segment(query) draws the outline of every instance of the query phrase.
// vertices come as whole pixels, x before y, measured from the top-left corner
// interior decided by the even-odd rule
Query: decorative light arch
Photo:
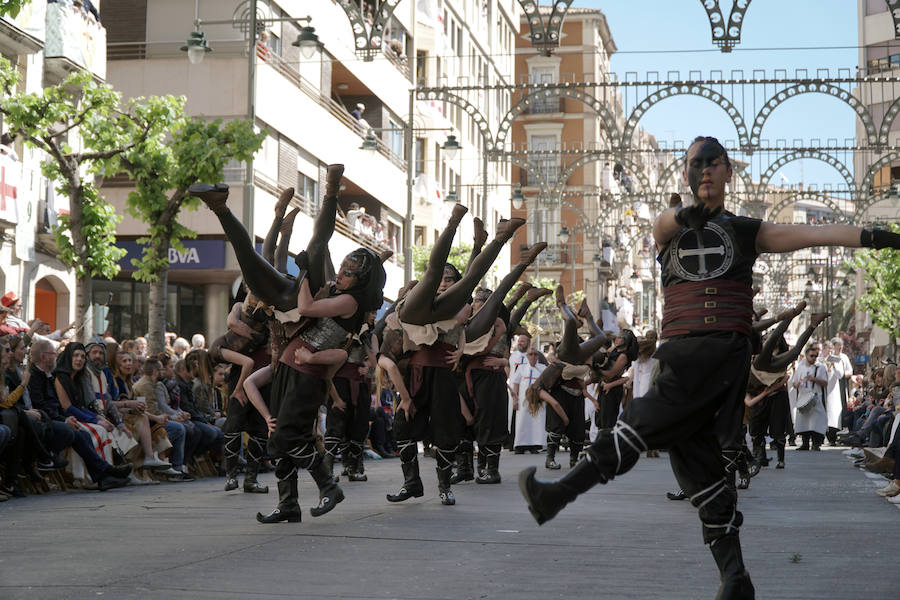
[[[652,192],[652,187],[642,167],[634,162],[631,158],[621,153],[616,153],[592,151],[581,156],[574,161],[565,166],[561,173],[558,181],[553,190],[553,194],[560,195],[568,179],[580,168],[589,163],[598,161],[602,159],[611,159],[630,168],[631,172],[637,179],[643,192],[648,193]]]
[[[638,123],[645,113],[655,104],[670,97],[681,95],[692,95],[710,100],[725,110],[735,127],[741,147],[747,148],[750,144],[747,127],[739,110],[722,94],[702,85],[689,83],[671,85],[659,89],[651,93],[634,108],[624,127],[622,135],[622,146],[627,147],[631,146],[633,135]]]
[[[891,128],[898,114],[900,114],[900,98],[897,98],[890,106],[886,112],[882,120],[878,135],[878,144],[881,146],[887,146],[889,143],[889,136]],[[898,17],[895,17],[895,21],[900,19],[900,0],[897,0],[898,5],[897,9]]]
[[[474,120],[477,127],[483,136],[486,149],[490,150],[494,148],[494,144],[489,125],[486,119],[476,106],[464,98],[446,90],[434,89],[426,89],[428,90],[416,91],[416,98],[419,100],[433,100],[447,102],[454,104],[462,109]]]
[[[504,117],[499,127],[496,138],[497,150],[504,143],[509,133],[513,121],[530,107],[536,101],[556,96],[569,98],[580,101],[595,111],[600,118],[609,137],[610,146],[615,147],[620,146],[620,138],[615,119],[606,103],[602,102],[578,88],[569,88],[549,87],[545,89],[538,89],[526,95],[510,108]]]
[[[797,202],[805,200],[817,202],[823,204],[832,210],[836,215],[840,215],[839,223],[848,222],[848,218],[845,214],[845,211],[833,200],[828,195],[818,192],[803,191],[792,194],[779,202],[771,208],[767,216],[767,220],[774,220],[783,209]]]
[[[870,208],[879,203],[887,199],[893,195],[893,190],[886,190],[886,191],[876,194],[867,195],[864,200],[857,203],[855,213],[854,211],[852,223],[865,223],[864,217]]]
[[[894,35],[895,39],[900,39],[900,0],[885,0],[892,17],[894,29]]]
[[[740,37],[742,24],[751,0],[734,0],[727,24],[724,21],[724,17],[719,4],[719,0],[701,0],[711,27],[712,41],[725,53],[731,52],[734,46],[740,43]]]
[[[769,99],[756,116],[751,131],[750,144],[755,147],[759,146],[761,133],[764,125],[774,109],[786,101],[801,94],[810,93],[819,93],[834,97],[849,105],[857,115],[864,126],[869,144],[876,145],[878,136],[872,117],[865,105],[858,100],[852,93],[844,89],[828,83],[811,81],[798,83],[776,93]]]
[[[900,160],[900,152],[894,151],[881,157],[868,168],[861,183],[860,190],[867,198],[871,193],[872,188],[874,184],[874,179],[879,170],[885,166],[889,165],[894,161]]]
[[[762,193],[765,189],[772,176],[785,165],[797,160],[806,159],[812,159],[824,162],[837,170],[847,183],[848,189],[853,190],[855,185],[852,175],[845,165],[837,158],[825,152],[817,150],[800,150],[780,156],[776,161],[772,163],[760,177],[758,190]]]
[[[385,29],[394,11],[400,0],[373,0],[376,4],[373,23],[369,26],[361,9],[361,3],[356,0],[337,0],[338,5],[343,9],[350,22],[353,31],[356,54],[366,61],[372,61],[382,50]]]
[[[573,0],[554,0],[548,20],[545,25],[538,4],[538,0],[518,0],[523,10],[530,28],[530,36],[532,44],[543,56],[549,56],[554,48],[559,46],[561,27],[566,14]]]

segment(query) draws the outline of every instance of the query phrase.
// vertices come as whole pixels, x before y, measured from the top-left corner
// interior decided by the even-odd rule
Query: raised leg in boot
[[[499,254],[504,243],[511,239],[516,229],[525,223],[524,219],[514,219],[499,224],[495,238],[487,244],[482,252],[471,263],[461,279],[448,288],[434,299],[433,309],[436,321],[452,318],[469,299],[480,281],[487,273]]]
[[[483,222],[480,218],[474,216],[473,220],[474,232],[473,247],[467,262],[466,271],[468,271],[473,261],[481,252],[487,240],[488,235]]]
[[[532,284],[525,282],[521,282],[510,297],[504,304],[509,312],[513,311],[516,305],[525,295],[529,290],[533,289]]]
[[[617,475],[623,474],[632,468],[639,458],[648,448],[638,434],[629,426],[620,421],[611,429],[601,430],[596,440],[585,450],[586,458],[580,461],[564,476],[556,482],[539,482],[535,477],[536,467],[531,467],[521,472],[519,478],[519,487],[528,504],[529,511],[540,525],[551,519],[569,503],[598,483],[605,483]]]
[[[548,245],[544,242],[539,242],[523,253],[519,262],[501,281],[497,288],[491,293],[478,311],[470,320],[466,327],[466,338],[473,341],[489,332],[493,326],[503,304],[503,300],[522,275],[527,267],[532,264],[537,257]]]
[[[404,481],[403,485],[396,494],[387,494],[387,500],[390,502],[401,502],[413,497],[422,497],[424,493],[423,485],[419,473],[419,466],[417,456],[417,443],[413,440],[397,440],[397,444],[401,463],[401,467],[404,477]]]
[[[594,336],[598,336],[605,335],[603,331],[594,318],[587,303],[587,300],[582,300],[576,315],[586,324]]]
[[[289,255],[289,246],[293,228],[296,217],[300,212],[300,208],[295,208],[284,218],[280,232],[280,240],[277,247],[274,258],[274,265],[279,272],[287,273],[287,262]]]
[[[260,523],[297,522],[301,522],[301,512],[298,500],[297,468],[290,458],[278,458],[276,462],[275,474],[277,479],[277,484],[279,495],[279,504],[270,514],[257,513],[256,518]]]
[[[200,198],[214,211],[233,248],[241,268],[244,281],[253,293],[265,303],[274,306],[280,310],[287,311],[297,307],[297,281],[288,278],[276,270],[274,266],[262,258],[256,251],[245,228],[227,207],[224,200],[228,194],[228,187],[218,183],[216,187],[205,185],[191,186],[190,193]]]
[[[344,166],[340,164],[332,164],[327,167],[324,199],[314,222],[312,234],[306,248],[308,259],[308,278],[311,292],[315,295],[326,283],[334,279],[334,266],[328,248],[328,244],[334,232],[340,186]]]
[[[434,317],[433,307],[440,284],[444,275],[444,270],[456,231],[467,210],[464,206],[458,204],[454,207],[448,224],[437,239],[432,249],[425,272],[412,289],[407,292],[404,303],[398,315],[403,322],[415,325],[425,325],[441,320]],[[464,301],[457,306],[456,311],[462,308]]]
[[[710,544],[710,550],[715,560],[720,572],[721,583],[716,596],[716,600],[753,600],[755,596],[755,591],[748,573],[744,565],[738,532],[716,538]]]
[[[510,326],[509,330],[512,334],[518,329],[528,310],[535,301],[545,296],[553,294],[552,290],[541,288],[531,288],[525,294],[525,299],[516,306],[512,311],[510,317]]]
[[[276,265],[275,256],[277,241],[282,228],[284,216],[288,205],[294,194],[294,188],[290,187],[283,191],[275,205],[275,214],[272,223],[264,241],[262,249],[262,255],[265,260],[271,264]],[[286,271],[278,269],[282,272]]]
[[[789,351],[773,356],[769,364],[769,370],[774,371],[784,370],[794,362],[802,352],[808,341],[819,324],[829,317],[831,313],[813,313],[810,317],[810,324],[801,334],[794,345]]]

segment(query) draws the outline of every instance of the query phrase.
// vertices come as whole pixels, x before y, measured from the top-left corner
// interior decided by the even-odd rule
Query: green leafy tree
[[[900,250],[888,249],[859,251],[855,254],[854,266],[865,271],[868,288],[858,301],[859,306],[869,312],[874,323],[889,333],[891,350],[896,347],[897,332],[900,327]],[[900,232],[900,225],[895,224],[891,227],[894,232]]]
[[[424,246],[425,247],[412,246],[414,271],[414,278],[419,279],[424,275],[433,246],[434,245]],[[472,250],[472,245],[463,243],[457,246],[452,246],[447,262],[453,265],[462,273],[464,272],[470,255]]]
[[[0,15],[15,18],[24,6],[32,0],[0,0]]]
[[[0,59],[0,113],[4,118],[10,133],[23,139],[25,143],[47,154],[50,158],[42,163],[42,173],[55,183],[57,192],[68,197],[71,211],[61,216],[53,232],[59,249],[58,258],[76,273],[76,330],[80,339],[85,340],[92,335],[92,277],[113,278],[119,271],[118,261],[125,252],[115,247],[115,227],[119,219],[112,206],[101,197],[94,180],[97,175],[119,171],[118,163],[123,153],[166,131],[166,115],[160,111],[158,102],[135,99],[123,105],[119,94],[107,85],[98,83],[86,72],[74,72],[57,85],[46,88],[40,93],[16,93],[18,74],[7,59]]]
[[[121,167],[135,180],[136,190],[128,196],[128,211],[148,225],[148,234],[137,241],[145,245],[141,259],[133,259],[136,279],[150,283],[149,348],[151,352],[161,352],[165,347],[167,283],[169,266],[168,253],[170,246],[184,252],[182,240],[196,237],[196,233],[178,222],[178,216],[183,209],[196,210],[200,200],[187,194],[192,183],[222,181],[226,164],[233,159],[241,161],[249,160],[261,146],[266,133],[255,133],[249,121],[205,121],[199,118],[186,118],[183,113],[184,99],[170,97],[164,100],[171,124],[171,135],[164,138],[148,138],[122,156]]]

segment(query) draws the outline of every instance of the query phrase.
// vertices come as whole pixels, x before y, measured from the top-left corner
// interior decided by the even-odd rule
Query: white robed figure
[[[830,343],[826,343],[823,348],[823,352],[824,356],[822,362],[826,369],[828,375],[827,382],[825,407],[827,415],[827,427],[839,430],[843,427],[841,421],[843,405],[841,398],[840,385],[841,378],[845,375],[843,363],[840,356],[833,353],[833,348]]]
[[[545,409],[543,403],[535,415],[530,412],[525,398],[527,389],[539,378],[541,373],[546,367],[538,362],[538,351],[533,348],[527,351],[527,363],[518,366],[512,376],[510,383],[516,394],[518,409],[516,413],[516,427],[514,443],[514,447],[527,447],[531,446],[546,447]]]

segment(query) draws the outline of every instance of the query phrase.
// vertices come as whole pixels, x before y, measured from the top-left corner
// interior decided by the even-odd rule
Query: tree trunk
[[[76,279],[76,287],[75,291],[76,299],[76,339],[86,344],[93,335],[92,286],[92,280],[89,273],[84,276]]]
[[[149,301],[148,346],[151,355],[165,351],[165,336],[167,320],[167,288],[168,268],[164,268],[156,273],[158,279],[150,284]],[[161,256],[168,256],[169,240],[171,239],[167,236],[157,242],[157,250]]]
[[[83,223],[83,190],[76,166],[74,168],[70,165],[68,176],[68,190],[70,209],[69,217],[70,221],[70,233],[75,254],[85,266],[84,274],[76,278],[76,313],[75,317],[76,333],[76,339],[86,344],[93,335],[92,286],[92,277],[86,261],[87,253],[86,241],[82,231]]]

